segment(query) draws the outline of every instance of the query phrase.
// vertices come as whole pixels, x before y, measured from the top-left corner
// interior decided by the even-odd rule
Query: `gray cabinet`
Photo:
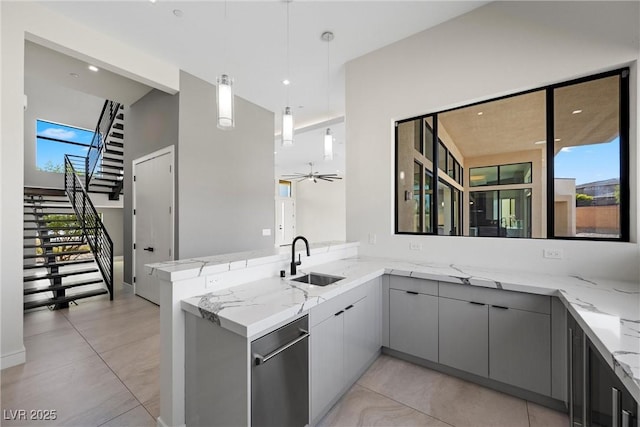
[[[438,361],[438,297],[424,294],[409,290],[389,289],[389,342],[390,348],[412,355],[436,362]]]
[[[488,305],[481,303],[445,298],[440,297],[439,302],[439,363],[484,377],[488,377],[488,361],[489,357],[488,338],[489,332],[488,323]]]
[[[551,338],[550,334],[551,320],[549,315],[499,306],[490,306],[489,311],[489,377],[496,380],[545,395],[551,395]]]
[[[334,397],[341,392],[343,380],[343,348],[344,338],[342,314],[332,315],[311,329],[310,347],[311,367],[310,371],[311,383],[311,420],[316,419],[327,406],[333,401]]]
[[[378,278],[338,297],[311,309],[310,316],[312,325],[310,329],[311,421],[316,422],[363,372],[380,350],[380,304],[381,280]]]

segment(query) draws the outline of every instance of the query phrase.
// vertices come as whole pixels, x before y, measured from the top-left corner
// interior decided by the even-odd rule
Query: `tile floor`
[[[24,314],[24,332],[27,362],[23,365],[3,370],[1,376],[2,410],[56,409],[57,419],[49,422],[28,420],[7,420],[3,411],[2,426],[39,425],[98,426],[155,426],[159,411],[159,307],[133,294],[130,287],[122,284],[122,262],[115,262],[116,296],[113,302],[104,296],[78,301],[78,305],[65,310],[51,311],[45,308]]]
[[[27,362],[23,365],[3,370],[1,376],[2,409],[54,409],[58,412],[56,421],[2,420],[2,426],[34,425],[101,426],[155,426],[159,410],[159,310],[157,306],[132,294],[130,288],[122,283],[122,263],[116,263],[116,299],[112,302],[103,296],[80,301],[78,306],[53,312],[46,309],[25,313],[24,331]],[[568,416],[537,405],[387,356],[381,356],[321,422],[320,426],[434,426],[551,427],[568,425]]]
[[[565,427],[570,424],[567,415],[487,388],[388,356],[382,354],[350,390],[331,410],[320,423],[318,427],[343,426],[421,426],[444,427],[448,426],[463,427],[469,426],[478,427]]]

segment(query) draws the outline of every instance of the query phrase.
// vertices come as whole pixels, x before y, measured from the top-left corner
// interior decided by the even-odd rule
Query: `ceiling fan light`
[[[333,160],[333,136],[330,128],[327,128],[324,137],[324,159],[327,160]]]
[[[234,128],[234,104],[233,85],[233,81],[227,74],[223,74],[217,78],[217,128],[224,130],[229,130]]]
[[[282,120],[282,146],[293,146],[293,132],[294,134],[293,125],[293,116],[290,107],[286,107],[283,113]]]

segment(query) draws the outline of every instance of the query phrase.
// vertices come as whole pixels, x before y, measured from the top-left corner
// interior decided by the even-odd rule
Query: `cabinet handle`
[[[631,427],[631,421],[633,416],[632,413],[626,410],[622,410],[622,427]]]
[[[334,316],[338,316],[344,313],[344,310],[340,310],[340,311],[334,314]]]
[[[354,305],[352,304],[348,306],[344,309],[345,311],[350,309],[354,307]]]
[[[486,304],[478,302],[471,301],[468,303],[481,306],[485,306]]]
[[[407,294],[416,295],[420,294],[419,293],[414,291],[406,291]]]
[[[620,427],[620,391],[614,387],[611,388],[612,396],[612,427]]]
[[[501,309],[506,310],[510,309],[509,308],[504,306],[492,305],[493,308]]]

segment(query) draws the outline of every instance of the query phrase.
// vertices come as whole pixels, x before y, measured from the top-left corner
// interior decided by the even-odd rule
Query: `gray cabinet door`
[[[343,371],[343,344],[344,340],[343,323],[344,311],[340,314],[331,316],[311,329],[310,338],[311,358],[310,362],[311,370],[311,420],[314,420],[328,408],[326,408],[341,391],[344,380]]]
[[[347,382],[356,379],[360,372],[372,357],[371,353],[372,343],[375,339],[375,326],[372,320],[370,305],[370,298],[366,297],[346,307],[344,315],[344,377]]]
[[[489,358],[490,362],[489,373],[490,378],[548,396],[551,394],[551,361],[550,326],[551,319],[549,315],[508,308],[499,308],[492,306],[489,310]]]
[[[394,289],[390,289],[389,304],[390,348],[412,355],[436,362],[438,362],[438,297]]]
[[[477,304],[472,302],[450,299],[440,297],[439,302],[439,363],[484,377],[488,377],[488,306],[484,304]]]

